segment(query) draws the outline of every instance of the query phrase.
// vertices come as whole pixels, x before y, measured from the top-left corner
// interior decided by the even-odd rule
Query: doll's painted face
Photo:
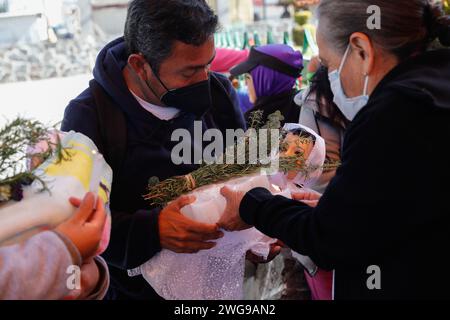
[[[281,155],[282,156],[290,157],[291,156],[301,155],[306,161],[314,148],[314,137],[310,134],[300,129],[296,129],[288,132],[285,137],[283,141],[284,146],[284,150]],[[287,174],[287,178],[290,180],[294,179],[297,175],[299,171],[289,171]]]

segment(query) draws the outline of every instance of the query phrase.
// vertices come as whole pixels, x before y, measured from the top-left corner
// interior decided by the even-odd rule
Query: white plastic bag
[[[165,299],[174,300],[184,299],[195,300],[243,299],[244,259],[248,250],[264,258],[269,255],[270,246],[275,240],[266,236],[254,228],[246,230],[237,232],[224,232],[224,237],[218,240],[216,246],[209,250],[204,250],[194,254],[180,254],[167,250],[163,250],[135,271],[134,275],[141,273],[157,293]],[[194,220],[207,223],[217,223],[225,208],[227,200],[219,193],[224,184],[217,184],[198,189],[191,194],[197,197],[194,203],[183,208],[182,213]],[[274,190],[267,176],[258,175],[232,180],[226,183],[230,187],[236,190],[248,191],[256,187],[263,187]]]

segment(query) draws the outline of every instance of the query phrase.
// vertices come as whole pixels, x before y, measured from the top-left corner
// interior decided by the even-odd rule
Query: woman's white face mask
[[[332,91],[334,95],[334,102],[348,120],[352,121],[360,110],[367,105],[369,98],[367,93],[368,87],[369,76],[367,75],[365,79],[364,90],[362,95],[352,98],[347,97],[342,86],[341,77],[342,71],[348,56],[350,49],[350,44],[346,50],[340,65],[339,69],[332,72],[328,75],[330,82]]]

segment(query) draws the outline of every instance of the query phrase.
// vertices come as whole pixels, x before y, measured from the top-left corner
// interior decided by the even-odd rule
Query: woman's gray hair
[[[362,32],[371,38],[377,45],[403,59],[427,50],[430,44],[438,37],[443,46],[450,46],[450,17],[445,15],[441,4],[434,1],[424,0],[321,0],[318,10],[318,15],[324,37],[341,53],[345,51],[351,35],[356,32]],[[381,29],[373,29],[368,27],[368,21],[372,14],[367,11],[370,6],[378,6],[380,10]]]

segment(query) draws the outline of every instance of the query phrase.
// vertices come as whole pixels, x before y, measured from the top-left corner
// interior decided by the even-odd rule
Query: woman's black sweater
[[[450,298],[450,277],[446,273],[450,265],[450,160],[448,151],[450,147],[450,50],[443,49],[429,52],[404,62],[393,69],[380,83],[371,96],[368,104],[356,117],[346,132],[341,165],[316,208],[311,208],[301,203],[278,196],[274,197],[265,189],[255,189],[247,193],[240,206],[241,217],[248,223],[254,225],[265,234],[283,241],[294,250],[311,257],[320,267],[335,271],[335,299],[415,299]]]

